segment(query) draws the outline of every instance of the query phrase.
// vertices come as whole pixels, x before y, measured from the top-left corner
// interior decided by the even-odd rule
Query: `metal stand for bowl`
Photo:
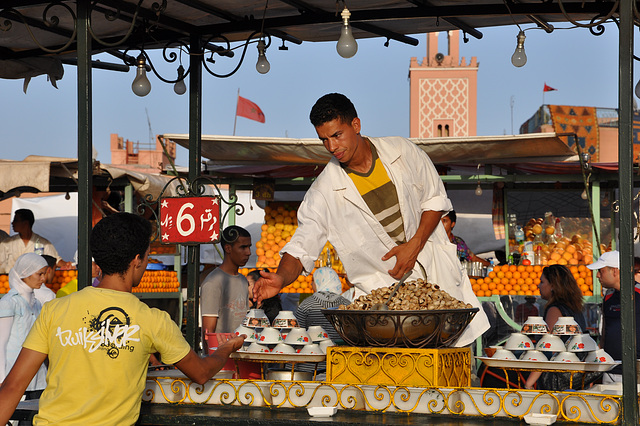
[[[318,364],[326,361],[326,355],[290,354],[261,353],[245,352],[235,352],[230,355],[230,358],[234,360],[236,367],[236,371],[239,377],[238,360],[246,361],[255,363],[259,363],[262,380],[266,380],[265,364],[281,363],[290,364],[291,366],[291,376],[290,380],[294,382],[295,368],[297,364],[306,363],[310,363],[315,364],[312,380],[316,380]]]

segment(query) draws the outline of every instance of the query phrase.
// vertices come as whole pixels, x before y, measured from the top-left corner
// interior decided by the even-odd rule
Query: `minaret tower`
[[[409,75],[410,81],[410,137],[423,138],[455,136],[460,137],[476,135],[477,98],[477,80],[478,64],[475,56],[467,65],[465,58],[459,59],[459,48],[460,30],[443,33],[427,33],[427,55],[420,64],[415,57],[411,59]],[[438,35],[446,35],[448,51],[443,53],[438,50]]]

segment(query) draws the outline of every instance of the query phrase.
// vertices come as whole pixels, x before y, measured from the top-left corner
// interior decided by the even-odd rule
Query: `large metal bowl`
[[[322,312],[347,344],[359,347],[395,347],[418,348],[443,348],[452,346],[478,311],[478,307],[467,309],[438,310],[386,311],[354,310],[323,309]]]

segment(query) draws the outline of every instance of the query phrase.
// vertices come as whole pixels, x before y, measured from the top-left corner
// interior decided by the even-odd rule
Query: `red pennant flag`
[[[545,83],[544,84],[543,92],[552,91],[556,91],[558,90],[549,86]]]
[[[245,98],[238,96],[237,110],[236,115],[260,122],[265,124],[265,116],[261,109],[260,109],[258,105]]]

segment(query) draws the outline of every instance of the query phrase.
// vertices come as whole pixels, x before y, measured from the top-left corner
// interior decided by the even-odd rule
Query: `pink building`
[[[459,137],[476,135],[477,118],[477,74],[479,65],[475,56],[467,63],[464,57],[459,60],[459,46],[460,30],[443,33],[427,33],[427,55],[420,64],[415,57],[411,59],[409,76],[410,80],[410,138],[425,138],[454,136]],[[446,52],[439,51],[438,35],[447,37]]]
[[[156,135],[154,146],[152,143],[143,144],[126,140],[116,134],[110,134],[111,161],[111,165],[126,168],[138,169],[142,167],[150,168],[159,173],[164,170],[171,162],[175,161],[176,153],[176,147],[175,142],[167,141],[166,149],[167,153],[165,154],[159,139]]]

